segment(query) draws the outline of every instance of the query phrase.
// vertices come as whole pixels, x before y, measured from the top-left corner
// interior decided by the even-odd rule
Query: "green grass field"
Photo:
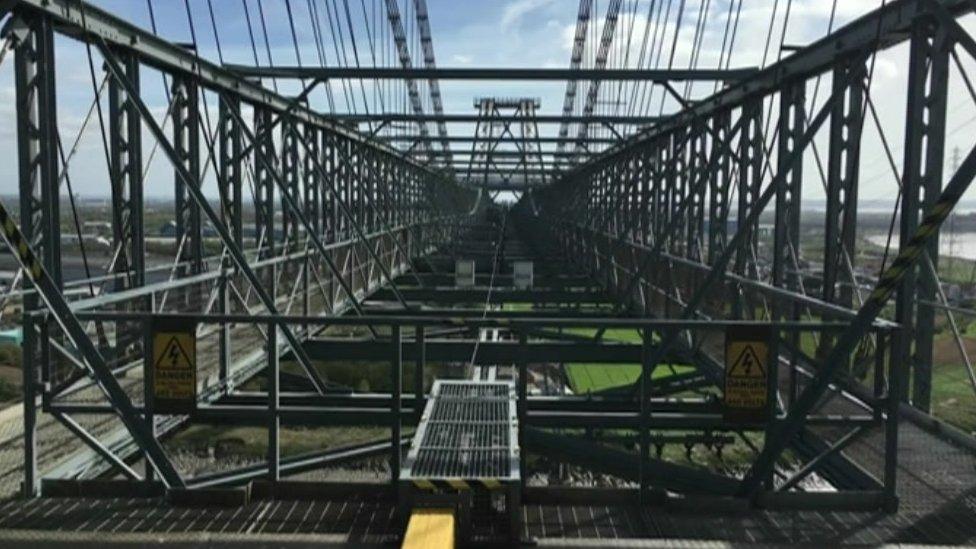
[[[566,364],[566,373],[571,387],[574,393],[579,394],[596,393],[628,386],[636,382],[641,374],[641,366],[637,364],[611,364],[589,363],[577,363],[573,364]],[[674,371],[666,365],[660,365],[654,370],[653,379],[663,379],[671,375],[691,372],[693,368],[686,365],[673,365]]]
[[[641,366],[637,364],[577,363],[570,363],[565,365],[566,376],[574,393],[579,394],[596,393],[628,386],[636,382],[641,374]],[[612,328],[606,330],[603,335],[604,341],[636,344],[641,343],[642,339],[640,332],[636,329],[624,328]],[[665,365],[660,365],[654,372],[653,379],[662,379],[675,373],[685,373],[692,370],[691,366],[681,365],[673,365],[673,371]],[[590,328],[573,328],[566,331],[578,335],[592,337],[596,335],[597,330]]]

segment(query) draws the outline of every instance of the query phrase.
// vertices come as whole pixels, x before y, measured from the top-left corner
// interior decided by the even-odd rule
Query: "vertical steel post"
[[[15,48],[15,73],[20,211],[20,223],[25,243],[40,255],[42,263],[58,290],[62,287],[59,187],[58,135],[55,78],[54,38],[51,20],[47,17],[30,16],[11,22],[15,27],[12,35],[18,38]],[[22,354],[24,402],[24,482],[22,490],[26,497],[38,496],[39,482],[37,471],[37,359],[39,351],[34,322],[30,314],[41,306],[38,296],[32,292],[25,294],[23,304],[24,340]],[[34,287],[29,276],[24,276],[24,290],[30,290]]]
[[[172,110],[173,124],[173,138],[172,143],[179,157],[179,161],[193,179],[192,184],[199,188],[201,171],[200,156],[199,91],[196,83],[188,77],[175,77],[172,84],[173,106]],[[175,175],[175,192],[176,238],[177,245],[185,240],[179,261],[188,263],[189,268],[181,267],[179,271],[182,276],[199,273],[203,270],[202,222],[200,208],[192,201],[181,177]],[[188,306],[193,307],[192,297],[187,293]]]
[[[827,199],[825,225],[823,287],[823,297],[825,301],[849,307],[853,306],[853,286],[844,285],[837,290],[845,255],[853,261],[855,255],[856,233],[856,218],[861,135],[863,124],[866,66],[862,59],[842,59],[834,69],[833,80],[834,95],[842,99],[835,102],[831,113],[827,175]]]
[[[393,398],[391,409],[391,460],[390,464],[392,485],[396,487],[400,472],[402,455],[401,450],[401,434],[402,388],[403,384],[402,375],[402,327],[398,324],[393,324],[391,328],[391,385],[392,383],[391,394]]]
[[[143,168],[141,144],[142,132],[139,111],[115,78],[109,80],[108,88],[109,118],[109,137],[111,172],[113,249],[120,250],[111,270],[118,275],[115,281],[116,291],[142,286],[145,281],[145,251],[143,221]],[[121,51],[116,53],[132,86],[138,90],[140,85],[139,62],[135,55]]]
[[[903,344],[904,336],[896,332],[891,340],[891,351],[889,355],[887,399],[885,399],[886,409],[884,466],[883,479],[883,487],[886,511],[897,511],[898,499],[896,490],[897,486],[897,462],[900,407],[905,397],[907,380],[909,373],[908,364],[899,353]],[[897,331],[904,332],[904,326]]]
[[[22,378],[24,399],[23,404],[24,454],[24,476],[22,488],[23,497],[36,497],[39,493],[37,442],[36,374],[38,365],[35,361],[37,346],[35,331],[35,323],[33,317],[25,314],[23,318],[23,343]]]
[[[426,335],[425,326],[418,324],[415,328],[415,337],[416,353],[414,375],[414,412],[417,423],[422,416],[425,403],[425,382],[424,375],[426,359]]]
[[[303,211],[314,235],[320,237],[322,232],[320,198],[321,188],[321,174],[317,167],[321,165],[321,155],[318,129],[311,124],[305,124],[304,131],[305,154],[303,156]],[[311,270],[313,266],[313,257],[306,255],[302,263],[302,306],[303,314],[307,316],[311,314]],[[306,326],[302,329],[308,331],[312,327]]]
[[[920,217],[934,205],[942,188],[950,43],[945,29],[933,18],[923,17],[915,20],[911,32],[907,118],[903,176],[903,199],[900,220],[899,248],[904,250],[919,224]],[[912,405],[927,413],[930,409],[935,308],[920,302],[935,302],[937,289],[936,281],[929,271],[915,266],[907,273],[900,284],[896,304],[896,321],[903,326],[897,358],[907,363],[912,376]],[[933,271],[938,272],[939,234],[936,230],[925,247],[933,263]]]
[[[219,99],[218,134],[220,176],[217,181],[220,200],[221,217],[230,230],[233,241],[242,250],[246,249],[243,231],[243,144],[241,128],[239,126],[241,104],[239,100],[222,94]],[[219,329],[219,380],[226,384],[229,378],[232,357],[231,324],[223,321]],[[233,261],[228,256],[220,267],[221,273],[218,283],[218,308],[224,315],[232,312],[229,297],[230,276],[233,271]],[[228,391],[233,388],[225,385],[224,389]]]
[[[50,357],[51,349],[51,327],[52,322],[50,318],[45,318],[39,325],[40,357],[40,362],[39,366],[40,374],[40,383],[42,403],[42,407],[50,404],[54,398],[52,391],[47,390],[54,376],[56,366]]]
[[[57,150],[58,134],[55,78],[54,38],[50,19],[46,17],[33,17],[19,21],[27,28],[14,34],[22,36],[15,49],[15,73],[20,201],[20,222],[24,237],[29,245],[38,252],[45,268],[57,286],[62,286],[59,192],[59,162]],[[39,301],[35,294],[25,296],[25,311],[35,309]],[[25,290],[32,287],[25,277]]]
[[[282,130],[282,149],[281,153],[283,182],[287,193],[301,205],[301,184],[299,171],[301,166],[298,141],[298,122],[292,117],[283,117],[281,122]],[[287,250],[298,250],[299,229],[301,225],[294,211],[289,208],[285,208],[282,200],[282,224],[283,238],[287,245]]]
[[[233,389],[229,385],[230,372],[232,361],[232,355],[231,322],[221,322],[219,326],[218,373],[218,383],[224,385],[222,391],[229,392]],[[230,273],[225,265],[221,265],[219,277],[217,281],[217,288],[218,310],[223,314],[231,314],[231,303],[229,297]]]
[[[518,433],[518,445],[521,489],[524,489],[527,474],[524,441],[524,432],[527,427],[528,397],[528,371],[526,357],[527,334],[520,330],[518,334],[518,346],[516,367],[518,378],[517,397]]]
[[[651,235],[652,229],[651,224],[653,217],[651,214],[651,189],[652,173],[655,168],[653,164],[655,162],[653,145],[643,149],[641,155],[639,175],[640,180],[637,203],[637,213],[639,220],[639,231],[640,235],[639,242],[643,244],[647,244],[651,242]]]
[[[258,142],[252,145],[254,158],[253,164],[255,173],[254,182],[255,187],[254,191],[256,238],[264,240],[259,257],[264,258],[271,257],[275,254],[274,189],[274,179],[265,163],[260,161],[258,157],[276,158],[272,126],[272,113],[265,109],[254,108],[254,134]]]
[[[145,350],[143,360],[143,386],[144,392],[143,396],[145,411],[144,417],[149,431],[154,438],[155,436],[154,396],[155,379],[152,361],[153,338],[152,331],[152,321],[148,319],[140,324],[142,335],[143,346]],[[144,481],[148,484],[154,481],[155,476],[154,469],[147,453],[145,456]],[[152,311],[152,303],[150,303],[150,311]]]
[[[654,164],[651,176],[651,199],[652,219],[651,225],[653,240],[656,246],[667,224],[666,202],[667,176],[670,170],[668,153],[670,140],[666,135],[654,141],[652,146],[654,153]],[[656,303],[661,301],[656,289],[660,283],[662,274],[661,270],[655,265],[647,265],[651,273],[649,278],[652,289],[649,299],[651,307]]]
[[[307,146],[306,153],[303,158],[304,205],[305,214],[316,234],[321,235],[323,230],[321,201],[322,197],[322,181],[321,172],[315,167],[327,165],[321,160],[323,156],[321,146],[320,135],[321,131],[311,124],[305,124],[304,129],[304,136]]]
[[[641,505],[647,503],[647,499],[650,488],[649,470],[650,450],[650,391],[655,365],[650,362],[653,352],[653,331],[645,328],[642,332],[642,372],[640,382],[640,430],[639,434],[640,452],[639,477],[639,500]]]
[[[729,139],[730,125],[730,112],[726,110],[715,115],[712,121],[713,137],[712,153],[721,155],[717,168],[709,177],[709,198],[707,263],[711,264],[725,249],[728,236],[728,222],[730,209],[729,198],[731,189],[730,168],[730,156],[721,145]]]
[[[743,119],[739,142],[738,195],[737,230],[748,231],[742,241],[743,243],[735,252],[734,271],[738,274],[756,279],[759,275],[751,254],[757,248],[758,238],[757,226],[743,227],[742,225],[749,216],[758,200],[761,191],[764,153],[763,142],[763,98],[748,99],[744,104],[740,115]],[[755,318],[755,304],[749,290],[737,290],[733,305],[733,317],[741,319]]]
[[[849,260],[852,265],[855,257],[858,185],[861,135],[863,124],[866,66],[862,58],[846,58],[839,61],[833,72],[833,94],[840,99],[835,102],[831,112],[827,174],[827,202],[826,206],[822,296],[825,301],[853,308],[856,277],[852,274],[848,284],[838,285]],[[821,334],[817,355],[825,356],[833,345],[834,335],[825,332]],[[798,388],[796,374],[791,368],[790,391],[791,399],[795,398]]]
[[[695,183],[702,178],[701,173],[710,167],[706,124],[707,120],[699,118],[692,121],[692,135],[688,146],[689,150],[688,173],[686,180],[688,203],[687,209],[688,223],[686,235],[686,257],[696,261],[704,261],[704,254],[701,248],[704,242],[705,200],[706,186],[699,186],[695,189]],[[693,280],[697,278],[693,274],[691,283],[693,288],[698,285]],[[711,173],[707,178],[711,180]]]
[[[336,220],[338,216],[335,210],[336,207],[332,192],[328,189],[339,188],[336,184],[336,154],[334,141],[331,132],[323,129],[321,136],[322,165],[325,171],[325,179],[320,182],[320,200],[322,211],[322,230],[326,237],[325,242],[333,242],[336,238]]]
[[[801,154],[796,154],[796,145],[805,132],[805,79],[785,84],[780,94],[780,111],[779,118],[777,175],[782,176],[782,184],[776,189],[772,268],[772,281],[774,286],[799,292],[799,272],[788,279],[787,272],[793,263],[793,259],[798,253],[803,162]],[[777,363],[781,348],[780,333],[775,330],[772,335],[770,354],[772,358],[767,374],[768,391],[767,398],[772,418],[777,414],[779,368]],[[780,298],[773,301],[772,318],[776,321],[798,318],[799,310],[796,305]],[[787,334],[793,349],[798,348],[799,340],[797,331]],[[767,440],[774,436],[772,428],[774,421],[769,421],[765,435]],[[773,489],[773,472],[765,480],[767,489]],[[794,356],[790,352],[791,368],[795,367]]]
[[[280,361],[278,345],[278,324],[272,321],[268,323],[267,329],[268,339],[267,343],[268,363],[268,446],[267,450],[268,472],[268,481],[277,482],[280,478],[280,428],[279,405],[280,375]]]
[[[217,183],[221,201],[221,212],[225,223],[229,228],[234,241],[240,249],[245,249],[243,231],[243,179],[244,167],[242,130],[239,126],[241,104],[239,99],[222,93],[219,98],[219,159],[220,176]]]

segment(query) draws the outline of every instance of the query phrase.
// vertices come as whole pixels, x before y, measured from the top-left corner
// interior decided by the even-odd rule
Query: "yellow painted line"
[[[465,490],[469,489],[468,483],[463,480],[459,479],[448,479],[447,481],[454,489],[461,490]]]
[[[402,544],[402,549],[453,549],[455,545],[455,517],[452,509],[417,509],[412,512]]]
[[[420,479],[416,479],[418,480],[414,480],[414,484],[419,488],[429,490],[433,489],[434,485],[430,482],[426,480]]]
[[[481,481],[486,488],[493,490],[499,488],[500,482],[496,479],[482,479]]]

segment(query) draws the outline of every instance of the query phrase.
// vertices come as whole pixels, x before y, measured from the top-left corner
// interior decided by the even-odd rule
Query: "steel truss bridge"
[[[582,0],[573,59],[569,69],[437,68],[425,2],[412,2],[417,28],[394,0],[381,3],[396,55],[393,66],[224,63],[79,0],[1,0],[4,50],[13,56],[18,201],[0,200],[0,231],[18,270],[2,301],[22,308],[23,404],[0,413],[0,484],[11,499],[0,504],[0,539],[27,544],[57,530],[75,540],[96,540],[107,533],[167,532],[173,542],[224,536],[228,542],[307,540],[385,542],[400,540],[411,502],[403,492],[425,483],[435,499],[471,489],[468,541],[548,540],[611,545],[619,538],[835,543],[921,542],[964,543],[976,541],[976,439],[931,415],[936,330],[947,320],[973,377],[955,318],[968,312],[949,303],[940,277],[939,232],[976,174],[976,147],[965,150],[953,170],[944,169],[951,75],[976,100],[965,66],[976,59],[976,42],[961,23],[976,7],[966,0],[894,0],[761,67],[645,68],[608,63],[620,1],[610,3],[601,41],[583,65],[593,2]],[[106,270],[71,277],[64,208],[75,210],[68,167],[76,152],[58,117],[64,66],[54,59],[64,46],[87,52],[111,187],[111,254]],[[873,277],[865,274],[857,229],[861,152],[867,127],[879,123],[870,88],[875,55],[900,49],[908,57],[903,156],[890,191],[898,194],[896,248]],[[568,81],[566,110],[550,116],[531,108],[444,114],[440,80]],[[769,334],[768,419],[735,419],[726,412],[727,334],[744,330]],[[158,326],[179,326],[195,339],[193,404],[182,413],[159,409],[152,350]],[[199,425],[260,427],[263,460],[198,467],[170,444]],[[477,397],[439,427],[447,443],[424,446],[432,477],[410,470],[414,430],[433,429],[427,407],[431,377],[460,378],[494,388],[481,409]],[[341,81],[353,93],[360,80],[399,82],[406,100],[401,110],[335,112],[312,107],[315,90]],[[173,176],[173,261],[152,264],[145,170],[152,158]],[[600,89],[624,82],[650,84],[678,107],[674,112],[626,114],[599,108]],[[826,205],[815,254],[800,249],[803,185],[825,187]],[[362,441],[337,440],[300,454],[281,451],[285,436],[353,426],[379,435]],[[566,382],[568,364],[593,364],[631,376],[611,390],[587,392]],[[329,366],[339,363],[382,364],[383,388],[350,387]],[[374,482],[324,480],[315,474],[365,461],[382,465]],[[556,465],[611,480],[567,486],[556,481]],[[501,134],[447,131],[455,123],[503,126]],[[473,463],[505,469],[469,478],[450,470]],[[503,513],[475,490],[509,489]],[[149,75],[165,80],[166,110],[145,85]],[[715,92],[692,98],[686,91],[695,82],[715,83]],[[519,283],[518,262],[533,264],[531,288]],[[423,46],[422,64],[409,56],[412,38]],[[499,192],[514,193],[517,203],[493,203]],[[474,265],[470,280],[462,284],[460,262]],[[540,134],[546,124],[560,124],[559,134]],[[291,81],[301,94],[277,91]]]

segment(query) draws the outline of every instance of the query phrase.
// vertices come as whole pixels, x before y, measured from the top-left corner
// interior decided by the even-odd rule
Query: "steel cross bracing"
[[[611,0],[608,4],[606,16],[603,26],[602,34],[599,46],[594,62],[594,70],[605,70],[615,33],[622,0]],[[594,79],[589,84],[582,112],[583,117],[591,116],[596,106],[601,83],[599,79]],[[581,125],[577,133],[577,143],[573,149],[578,150],[582,148],[582,144],[590,131],[590,127],[586,125]]]
[[[391,26],[401,66],[405,69],[412,69],[414,65],[409,50],[406,33],[403,26],[403,22],[399,11],[398,0],[386,0],[387,16]],[[424,116],[424,108],[416,80],[408,77],[405,81],[407,86],[410,103],[415,115]],[[420,122],[419,127],[420,136],[429,137],[429,131],[425,122]],[[424,153],[429,155],[432,149],[429,142],[424,142]],[[440,136],[445,137],[446,133]]]
[[[436,69],[436,64],[429,18],[426,0],[413,0],[414,7],[424,58],[424,66],[428,69]],[[428,81],[429,93],[434,114],[439,117],[444,115],[443,101],[438,80],[432,77]],[[445,121],[437,120],[438,135],[442,138],[446,138],[448,133]],[[451,154],[448,142],[442,140],[442,147],[448,163],[451,161]]]
[[[358,301],[405,269],[413,256],[442,241],[460,213],[469,208],[472,195],[385,147],[335,125],[291,99],[282,98],[88,5],[18,2],[7,31],[13,39],[20,95],[18,132],[22,140],[22,219],[38,219],[21,231],[4,209],[4,235],[38,289],[25,292],[25,397],[25,491],[36,493],[38,463],[52,464],[35,450],[38,431],[48,432],[47,420],[38,425],[35,395],[43,395],[46,410],[112,466],[133,477],[124,464],[134,450],[147,455],[164,482],[171,487],[185,484],[155,439],[175,424],[163,417],[148,431],[144,419],[153,417],[142,403],[142,385],[113,381],[117,372],[148,364],[107,362],[105,343],[93,341],[75,315],[86,308],[114,307],[147,313],[166,310],[231,313],[256,307],[277,315],[299,301],[306,315],[314,307],[338,312]],[[61,295],[60,227],[57,221],[58,168],[47,148],[58,141],[54,86],[53,33],[90,42],[102,56],[109,83],[110,135],[108,142],[114,207],[112,224],[119,256],[109,267],[116,294],[68,304]],[[143,218],[141,129],[145,124],[175,172],[177,256],[175,280],[148,283],[141,223]],[[308,335],[285,325],[244,329],[267,341],[268,367],[231,351],[242,330],[227,323],[204,330],[200,335],[216,334],[219,352],[202,374],[222,392],[278,363],[272,359],[289,347],[306,369],[310,384],[321,392],[335,388],[310,367],[298,339]],[[105,430],[105,422],[75,421],[68,411],[47,410],[55,396],[90,394],[101,386],[109,404],[121,417],[129,438]],[[139,68],[145,64],[164,71],[172,83],[172,137],[151,114],[138,83]],[[244,237],[242,202],[244,181],[255,183],[256,238]],[[213,208],[198,188],[204,165],[218,174],[219,206]],[[220,109],[216,138],[212,138],[202,113],[207,93],[218,93]],[[204,256],[203,215],[216,232],[223,251],[218,258]],[[150,324],[118,323],[116,346],[122,346],[121,326],[134,326],[137,344],[143,342]],[[242,103],[255,111],[253,130],[241,115]],[[186,302],[164,298],[171,291],[186,296]],[[239,340],[242,350],[255,343],[251,336]],[[280,196],[283,213],[276,209],[274,195]],[[281,212],[282,232],[274,224]],[[331,274],[322,279],[323,262]],[[244,248],[256,241],[258,251]],[[209,390],[200,399],[215,397]],[[357,259],[364,250],[369,259]]]
[[[913,377],[911,402],[926,411],[930,405],[934,308],[920,304],[934,302],[938,285],[933,269],[916,271],[920,255],[938,256],[938,228],[973,178],[972,152],[943,187],[942,175],[948,66],[954,48],[974,53],[973,40],[954,20],[972,6],[962,2],[903,2],[890,3],[738,84],[693,104],[638,136],[597,155],[553,187],[534,193],[542,211],[540,228],[551,227],[569,255],[578,258],[631,309],[668,318],[823,318],[843,319],[851,328],[838,336],[824,336],[815,358],[801,352],[794,335],[778,339],[778,354],[788,374],[779,412],[783,421],[770,422],[762,452],[736,493],[751,497],[782,486],[771,479],[775,462],[798,433],[811,433],[804,417],[823,404],[831,385],[857,386],[854,350],[874,349],[867,362],[887,359],[886,413],[897,415],[897,403],[905,397],[909,367]],[[880,276],[875,291],[858,306],[849,287],[836,293],[842,267],[854,257],[857,172],[870,55],[907,39],[912,43],[908,114],[899,254]],[[800,187],[804,154],[821,128],[829,126],[827,245],[822,259],[829,284],[820,295],[807,295],[798,271]],[[889,424],[886,432],[886,466],[875,473],[886,506],[893,505],[897,428]],[[649,362],[657,365],[670,349],[703,346],[699,334],[666,329]],[[901,328],[890,338],[869,338],[867,331],[897,289],[895,321]],[[830,71],[834,77],[830,97],[808,114],[804,94],[811,80]],[[774,222],[768,264],[759,264],[759,220],[771,203]],[[779,120],[773,133],[775,157],[765,147],[763,105],[773,100],[780,105]],[[811,470],[862,433],[855,429],[809,461]],[[738,211],[730,215],[730,176],[738,187]],[[797,373],[801,362],[814,365],[805,373]],[[706,224],[702,207],[710,205]]]
[[[973,6],[963,1],[896,0],[716,94],[657,121],[654,126],[566,172],[540,148],[497,157],[496,169],[520,168],[526,186],[486,178],[480,191],[519,190],[525,198],[508,212],[475,197],[476,192],[430,171],[421,163],[308,108],[303,97],[324,78],[340,74],[365,77],[733,79],[732,71],[527,73],[523,71],[375,70],[306,73],[286,67],[260,68],[264,75],[313,77],[300,98],[283,98],[236,73],[79,1],[27,0],[11,3],[17,101],[20,224],[0,202],[2,235],[26,277],[24,328],[24,490],[36,495],[41,475],[115,474],[172,488],[232,485],[261,476],[270,480],[340,459],[342,452],[282,460],[278,439],[288,425],[370,425],[390,428],[389,439],[347,449],[350,456],[389,452],[393,484],[399,473],[403,423],[416,422],[423,407],[426,360],[489,366],[514,380],[521,473],[527,450],[631,479],[642,502],[672,492],[748,498],[763,506],[848,506],[891,509],[896,505],[897,435],[902,401],[926,410],[931,404],[933,301],[942,294],[938,279],[938,229],[976,173],[976,150],[970,151],[946,182],[942,172],[950,58],[958,52],[976,58],[976,43],[955,20]],[[94,47],[108,80],[110,121],[107,152],[113,197],[112,232],[117,256],[104,278],[114,291],[67,300],[61,253],[55,35]],[[856,283],[856,203],[862,130],[870,100],[870,56],[907,40],[911,48],[899,251],[863,302],[846,279]],[[726,419],[717,400],[724,376],[722,333],[744,328],[773,330],[772,422],[737,422]],[[268,454],[257,466],[188,478],[175,467],[160,440],[192,422],[236,422],[268,428]],[[146,351],[153,321],[199,324],[201,389],[195,413],[170,417],[154,410]],[[155,140],[174,175],[177,250],[171,266],[149,268],[143,240],[143,129]],[[804,158],[822,131],[827,133],[825,245],[821,258],[806,257],[799,241]],[[680,465],[651,455],[655,446],[674,443],[677,431],[699,446],[732,439],[757,449],[745,477]],[[641,365],[637,380],[599,395],[571,396],[551,378],[554,365],[583,361]],[[382,361],[390,366],[389,391],[363,394],[336,383],[315,363],[337,359]],[[169,131],[152,114],[138,75],[149,66],[169,79]],[[475,261],[474,287],[457,288],[451,273],[458,258]],[[625,433],[624,451],[550,430],[585,430],[601,441]],[[514,261],[534,261],[533,289],[515,288]],[[828,72],[833,77],[828,99],[810,102],[810,81]],[[797,489],[814,472],[840,493],[809,493]],[[823,265],[822,284],[811,291],[800,261]],[[479,137],[393,136],[420,145]],[[218,178],[216,206],[201,190],[207,171]],[[245,226],[246,190],[253,184],[254,235]],[[529,175],[560,178],[557,184],[529,191]],[[73,454],[61,463],[51,456],[49,435]],[[403,387],[403,361],[414,361],[416,386]],[[612,341],[611,330],[639,331],[639,342]],[[205,110],[213,97],[220,108],[214,129]],[[338,339],[325,330],[338,326],[358,334]],[[881,446],[861,447],[869,433],[881,434]],[[892,319],[879,318],[891,296],[896,297]],[[295,360],[302,373],[281,371],[284,358]],[[268,381],[260,390],[241,388],[257,377]],[[151,464],[143,474],[131,463],[142,456]],[[56,439],[54,424],[66,427],[72,438]],[[785,449],[799,462],[780,467]],[[660,377],[677,363],[691,370]],[[142,348],[135,358],[120,347]],[[549,143],[576,143],[566,135]],[[768,234],[759,221],[774,220]]]
[[[577,70],[581,67],[588,27],[591,19],[592,0],[580,0],[580,4],[570,63],[570,69]],[[569,122],[568,117],[574,112],[579,81],[572,79],[567,82],[567,86],[562,113],[564,120],[560,125],[558,136],[566,139],[569,135]],[[559,151],[563,152],[565,144],[559,144]]]
[[[537,141],[539,137],[538,126],[532,121],[540,101],[530,98],[511,99],[503,98],[481,98],[475,101],[475,106],[480,112],[463,182],[476,187],[488,184],[490,180],[496,179],[505,185],[510,185],[514,188],[525,188],[535,184],[546,184],[547,176],[554,174],[554,166],[544,164],[541,144]],[[514,150],[504,148],[505,143],[514,145]],[[506,153],[510,155],[505,159],[495,157]],[[513,178],[522,182],[514,185]]]

